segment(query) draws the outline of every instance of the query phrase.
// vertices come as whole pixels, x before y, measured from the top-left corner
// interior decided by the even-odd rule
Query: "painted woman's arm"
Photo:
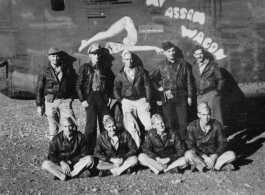
[[[163,54],[163,49],[160,48],[155,46],[134,46],[124,45],[124,50],[135,51],[147,51],[154,50],[158,53],[156,54]]]

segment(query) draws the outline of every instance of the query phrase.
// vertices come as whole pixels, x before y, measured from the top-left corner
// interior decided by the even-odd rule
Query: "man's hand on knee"
[[[166,169],[168,165],[167,164],[169,163],[170,159],[168,158],[163,158],[157,157],[156,160],[164,169]]]
[[[65,163],[67,162],[61,161],[60,164],[65,174],[66,175],[70,175],[71,174],[71,170],[69,164]]]
[[[123,163],[123,159],[121,158],[111,158],[110,160],[114,165],[114,167],[121,167],[119,166]]]
[[[202,158],[203,158],[205,163],[207,166],[208,168],[209,166],[210,161],[210,157],[208,157],[208,156],[204,154],[203,156],[202,154]]]
[[[213,169],[217,159],[217,155],[216,154],[212,154],[211,156],[210,154],[210,160],[209,165],[206,165],[211,169]]]
[[[202,158],[204,159],[205,163],[209,169],[212,169],[214,166],[217,159],[217,155],[210,155],[212,156],[203,155]]]

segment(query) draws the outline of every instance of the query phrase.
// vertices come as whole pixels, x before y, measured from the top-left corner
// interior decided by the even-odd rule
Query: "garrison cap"
[[[162,45],[163,50],[166,51],[174,47],[176,47],[174,44],[168,41],[167,42],[163,42]]]
[[[91,45],[88,49],[87,53],[90,54],[94,54],[102,52],[101,51],[101,47],[99,43],[95,43]]]
[[[203,109],[205,109],[211,111],[211,109],[207,103],[202,103],[200,104],[199,104],[197,108],[199,114]]]
[[[51,47],[48,51],[48,55],[57,54],[61,52],[61,50],[56,47]]]

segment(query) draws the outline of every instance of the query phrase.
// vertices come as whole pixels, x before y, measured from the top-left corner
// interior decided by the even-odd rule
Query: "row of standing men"
[[[82,65],[80,68],[76,83],[75,75],[75,71],[67,66],[63,66],[60,59],[60,50],[57,48],[51,48],[48,52],[49,63],[42,70],[39,74],[36,91],[36,97],[37,111],[41,116],[44,112],[47,117],[49,125],[49,133],[50,139],[57,134],[59,119],[65,116],[74,116],[71,104],[74,98],[76,92],[81,103],[86,110],[86,125],[84,134],[89,143],[95,142],[97,127],[97,120],[102,121],[104,115],[110,114],[107,106],[113,98],[121,102],[124,119],[124,125],[127,130],[132,129],[139,129],[135,123],[135,119],[139,119],[147,131],[151,128],[150,115],[150,105],[152,98],[152,90],[151,83],[159,93],[161,97],[164,119],[165,117],[166,126],[177,131],[180,135],[181,139],[185,140],[187,125],[187,106],[191,106],[194,93],[194,81],[195,79],[197,94],[197,104],[204,102],[208,104],[212,110],[212,118],[214,118],[223,124],[221,106],[220,102],[224,80],[217,63],[206,57],[204,50],[201,46],[195,46],[192,52],[197,61],[191,66],[188,62],[183,59],[183,55],[180,49],[170,42],[163,42],[162,45],[166,59],[162,61],[151,71],[150,76],[146,70],[135,63],[132,53],[128,51],[122,52],[122,60],[125,66],[117,74],[113,84],[113,74],[100,60],[102,49],[98,43],[94,44],[89,47],[88,52],[91,61]],[[135,134],[135,140],[137,139],[137,134]],[[139,145],[140,141],[136,141]]]

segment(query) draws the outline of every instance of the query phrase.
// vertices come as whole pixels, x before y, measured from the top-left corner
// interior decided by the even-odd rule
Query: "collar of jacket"
[[[88,64],[87,62],[87,65],[90,71],[92,70],[95,71],[94,65],[93,67],[91,60]],[[100,72],[103,71],[104,71],[103,68],[103,66],[100,62],[99,60],[99,64],[98,62],[97,67]]]
[[[120,71],[120,73],[125,72],[125,66],[124,66],[120,69],[119,73]],[[139,72],[140,66],[134,66],[133,68],[136,70],[134,71],[138,70]]]
[[[160,137],[158,134],[156,129],[151,129],[150,131],[153,136],[157,138],[161,138]],[[164,132],[162,133],[165,134],[168,138],[169,134],[169,129],[166,128]]]
[[[127,73],[129,70],[129,68],[127,68],[123,67],[124,72]],[[133,71],[134,71],[135,74],[135,67],[133,67],[130,72]]]
[[[95,69],[92,63],[92,61],[91,61],[87,63],[88,65],[89,66],[93,69]],[[100,61],[99,61],[97,65],[97,67],[98,69],[102,67]]]
[[[199,72],[200,72],[199,69],[200,66],[197,61],[196,61],[192,64],[196,66],[196,70]],[[206,70],[206,66],[207,68],[209,64],[213,62],[215,63],[216,62],[212,61],[208,58],[207,57],[208,61],[206,65],[204,70]],[[203,72],[204,72],[204,71],[203,70]]]
[[[62,141],[68,141],[64,135],[62,130],[61,132],[58,133],[59,139]],[[77,135],[77,130],[75,131],[73,131],[72,138],[70,141],[74,140]]]
[[[169,61],[166,57],[165,62],[166,65],[178,64],[182,63],[182,59],[180,58],[176,58],[174,62]]]
[[[136,80],[141,70],[141,67],[137,66],[135,66],[134,69],[135,69],[135,73],[134,80]],[[120,71],[121,74],[125,77],[126,77],[125,74],[125,68],[123,67]]]
[[[207,58],[205,58],[203,62],[199,64],[200,63],[197,63],[199,67],[201,67],[205,65],[206,66],[209,62],[210,60]]]
[[[106,132],[103,132],[103,135],[107,141],[108,140],[111,144],[111,139],[108,134],[108,131],[104,131]],[[118,138],[120,142],[120,138],[123,131],[118,129],[117,128],[116,135]]]
[[[167,137],[168,133],[164,131],[160,136],[158,133],[157,131],[157,136],[161,138]]]

